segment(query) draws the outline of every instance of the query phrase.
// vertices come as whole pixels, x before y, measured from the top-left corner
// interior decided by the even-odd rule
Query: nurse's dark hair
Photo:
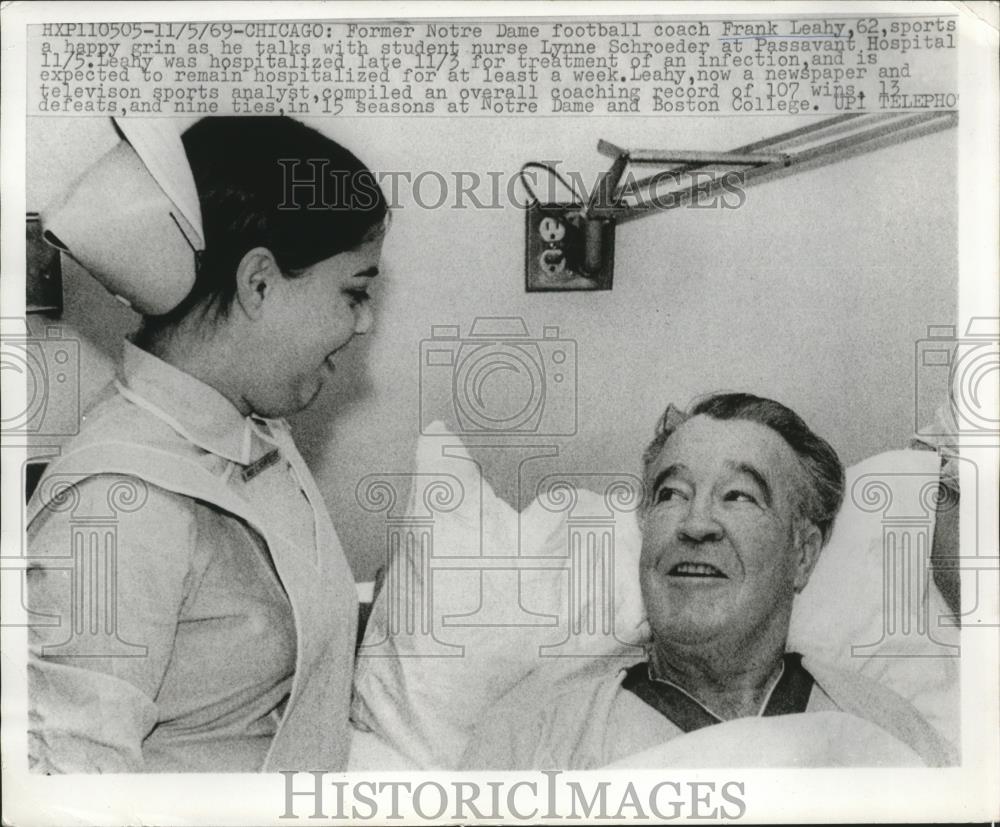
[[[801,516],[813,523],[821,532],[824,544],[829,540],[835,519],[844,498],[845,478],[843,466],[836,452],[828,442],[814,433],[794,411],[776,401],[744,393],[720,393],[698,400],[685,413],[670,405],[659,420],[654,437],[643,454],[643,468],[647,489],[643,510],[650,508],[655,492],[650,490],[650,470],[670,437],[685,420],[702,415],[718,420],[745,420],[763,425],[778,433],[796,454],[806,475],[807,484],[800,489],[799,509]]]
[[[199,254],[195,285],[186,299],[167,315],[145,318],[140,337],[176,323],[197,306],[217,315],[227,314],[236,294],[236,270],[245,253],[258,246],[269,249],[285,276],[294,277],[313,265],[337,254],[356,249],[384,231],[389,207],[372,171],[349,150],[312,128],[288,117],[218,117],[202,119],[183,133],[182,140],[199,195],[206,249]]]

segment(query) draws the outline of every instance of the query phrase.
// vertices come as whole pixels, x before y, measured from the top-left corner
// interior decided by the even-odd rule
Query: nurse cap
[[[84,172],[55,204],[42,212],[41,219],[46,241],[75,259],[119,299],[144,315],[162,315],[176,308],[188,294],[196,281],[197,253],[205,248],[198,191],[181,140],[181,125],[175,119],[112,119],[125,138]]]

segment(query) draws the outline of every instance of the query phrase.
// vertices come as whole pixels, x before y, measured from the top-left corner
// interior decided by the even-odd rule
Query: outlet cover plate
[[[613,275],[615,224],[611,221],[602,221],[599,230],[601,236],[599,265],[588,271],[584,266],[586,251],[585,223],[581,217],[582,208],[579,204],[534,202],[526,208],[525,276],[527,292],[588,291],[608,290],[612,289]]]

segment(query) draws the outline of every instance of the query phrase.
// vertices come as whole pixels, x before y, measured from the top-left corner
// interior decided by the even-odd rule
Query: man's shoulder
[[[596,660],[586,665],[567,670],[555,677],[547,677],[544,669],[530,673],[525,683],[533,682],[537,685],[547,682],[550,688],[549,694],[554,697],[590,695],[604,691],[612,691],[622,683],[627,669],[633,665],[633,661],[624,661],[620,658],[608,658]]]
[[[626,668],[631,665],[616,659],[590,664],[585,668],[575,668],[554,674],[554,670],[538,669],[531,673],[501,699],[501,706],[524,711],[536,718],[545,718],[551,723],[569,726],[574,719],[593,721],[603,715],[602,710],[608,709],[612,700],[622,691],[621,686]]]
[[[621,690],[623,669],[629,665],[616,658],[566,670],[536,669],[501,697],[474,734],[462,763],[468,769],[584,768],[608,724],[615,701]]]
[[[909,703],[890,688],[857,671],[834,665],[827,661],[806,654],[802,660],[803,667],[807,670],[817,684],[834,702],[838,702],[838,698],[847,703],[860,703],[867,700],[880,705],[896,706],[900,703],[908,707]]]
[[[927,721],[911,703],[887,686],[860,673],[831,665],[824,660],[807,657],[803,657],[803,665],[813,677],[816,683],[837,708],[875,723],[915,749],[930,766],[946,766],[957,762],[956,750]]]

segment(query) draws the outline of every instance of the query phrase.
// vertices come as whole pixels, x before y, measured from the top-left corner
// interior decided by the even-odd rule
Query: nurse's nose
[[[372,329],[374,322],[374,314],[369,302],[366,302],[356,307],[355,316],[355,325],[354,330],[355,334],[362,335],[367,333]]]

